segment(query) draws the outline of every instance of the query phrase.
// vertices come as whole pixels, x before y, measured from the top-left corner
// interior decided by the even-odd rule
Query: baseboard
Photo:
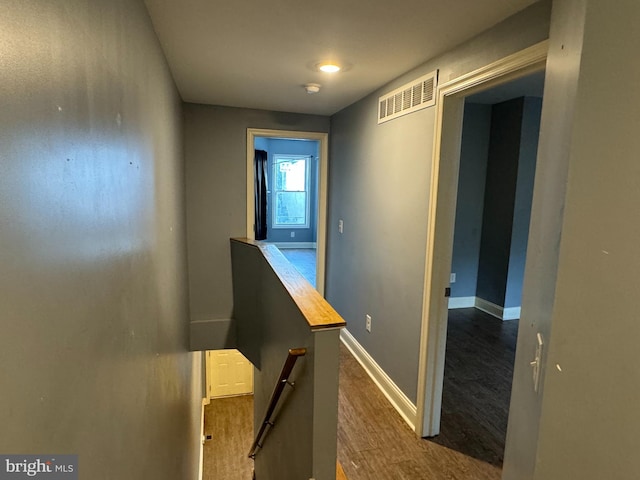
[[[509,320],[519,319],[521,314],[521,307],[507,307],[509,308],[504,308],[502,319],[506,321]]]
[[[392,405],[411,428],[415,432],[415,425],[417,417],[417,411],[416,406],[411,401],[400,389],[359,343],[346,329],[342,329],[340,333],[340,339],[347,348],[364,369]]]
[[[475,302],[475,308],[476,308],[497,318],[502,320],[503,308],[491,302],[485,300],[481,298],[476,297]]]
[[[475,308],[476,308],[497,318],[501,320],[508,320],[519,319],[520,315],[521,307],[514,307],[504,308],[500,306],[488,301],[481,298],[476,297],[475,302]]]
[[[209,398],[203,398],[202,400],[201,419],[200,444],[198,479],[199,480],[203,480],[203,473],[204,451],[204,417],[205,405],[209,404]]]
[[[475,307],[475,302],[476,298],[474,295],[469,297],[450,297],[448,303],[448,308],[450,309],[471,308]]]
[[[274,245],[281,249],[317,249],[317,242],[268,242]]]

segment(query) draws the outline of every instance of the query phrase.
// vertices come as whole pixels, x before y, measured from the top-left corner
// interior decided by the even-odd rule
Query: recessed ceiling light
[[[341,67],[337,65],[328,63],[324,64],[320,64],[318,68],[322,71],[326,73],[335,73],[340,71]]]
[[[316,59],[307,63],[306,67],[313,72],[334,74],[338,72],[342,73],[352,70],[353,65],[341,59],[335,59],[332,61],[321,61]]]

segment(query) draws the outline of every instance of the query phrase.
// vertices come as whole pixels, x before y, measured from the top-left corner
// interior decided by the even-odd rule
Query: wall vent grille
[[[435,105],[436,92],[438,71],[436,70],[402,86],[389,93],[379,97],[378,124],[380,124],[398,117]]]

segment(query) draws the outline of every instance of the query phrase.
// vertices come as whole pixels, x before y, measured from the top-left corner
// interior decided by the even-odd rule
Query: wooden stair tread
[[[337,461],[336,480],[348,480],[340,463],[338,462]]]

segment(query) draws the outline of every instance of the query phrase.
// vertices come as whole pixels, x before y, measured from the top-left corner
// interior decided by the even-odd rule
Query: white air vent
[[[380,124],[393,119],[413,112],[425,108],[435,105],[435,97],[438,71],[436,70],[413,81],[379,98],[378,120],[378,124]]]

